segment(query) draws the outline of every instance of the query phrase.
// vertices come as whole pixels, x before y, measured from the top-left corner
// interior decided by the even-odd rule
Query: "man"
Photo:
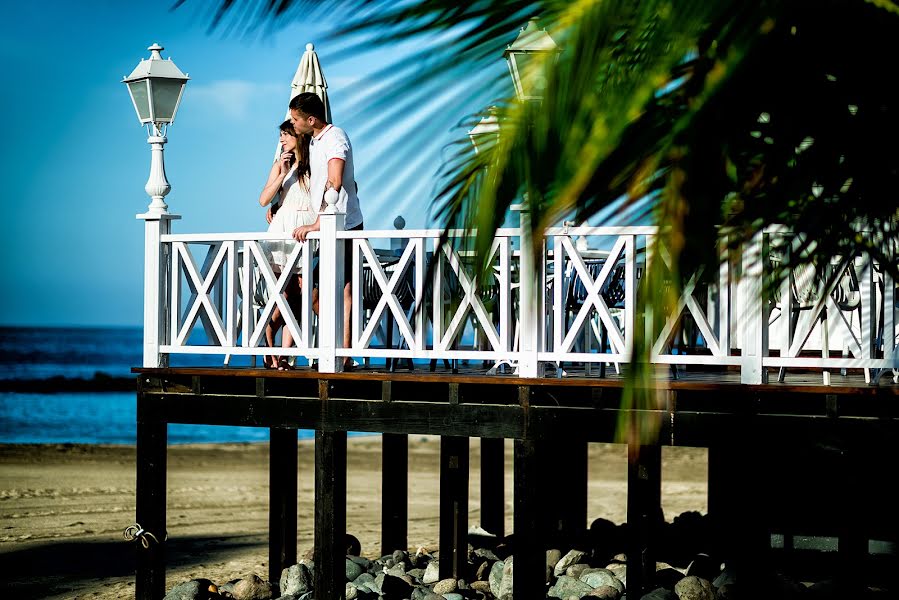
[[[324,104],[316,94],[308,92],[295,96],[289,104],[290,112],[295,131],[299,134],[310,134],[312,138],[310,145],[310,192],[313,203],[324,203],[324,194],[329,188],[338,191],[337,211],[345,213],[345,228],[350,231],[363,229],[363,218],[357,195],[357,187],[354,176],[354,165],[352,147],[349,139],[343,130],[326,121]],[[344,348],[351,347],[351,287],[352,259],[350,245],[346,244],[345,262],[344,313]],[[297,240],[303,242],[310,231],[320,230],[319,218],[313,224],[296,228],[292,236]],[[351,357],[344,360],[344,371],[354,366]],[[317,301],[314,307],[317,313]]]

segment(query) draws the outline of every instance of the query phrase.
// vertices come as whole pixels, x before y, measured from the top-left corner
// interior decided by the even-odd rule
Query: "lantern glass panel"
[[[157,79],[152,81],[152,90],[154,103],[154,121],[158,123],[161,122],[172,122],[177,108],[182,88],[184,84],[183,80],[171,79]]]
[[[127,85],[139,118],[142,123],[150,120],[149,98],[147,88],[147,80],[138,80],[140,81],[129,82]]]

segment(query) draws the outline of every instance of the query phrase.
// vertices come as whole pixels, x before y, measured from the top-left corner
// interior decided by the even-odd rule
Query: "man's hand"
[[[273,219],[274,213],[273,209],[274,205],[268,207],[268,209],[266,213],[266,220],[268,224],[272,224],[271,223]]]

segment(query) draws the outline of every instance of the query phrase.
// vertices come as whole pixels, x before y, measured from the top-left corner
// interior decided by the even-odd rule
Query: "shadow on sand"
[[[138,545],[122,541],[76,541],[68,540],[35,544],[21,549],[0,554],[0,562],[3,566],[4,576],[0,588],[0,597],[13,597],[19,599],[40,599],[69,592],[81,594],[101,586],[98,580],[120,578],[133,581],[136,563],[136,553],[143,549]],[[259,536],[231,536],[227,537],[182,537],[168,539],[166,563],[168,572],[181,567],[201,566],[207,563],[227,561],[236,555],[245,554],[250,550],[257,549],[260,556],[267,558],[267,541]]]

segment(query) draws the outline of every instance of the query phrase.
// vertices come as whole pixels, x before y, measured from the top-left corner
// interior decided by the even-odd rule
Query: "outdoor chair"
[[[619,320],[624,309],[625,289],[625,265],[619,264],[614,267],[600,291],[600,295],[615,319]],[[565,316],[565,324],[566,330],[580,311],[588,295],[585,283],[570,264],[568,268],[569,273],[564,294]],[[593,309],[591,318],[584,324],[589,323],[591,329],[583,331],[582,341],[585,352],[590,352],[594,338],[600,342],[599,352],[604,354],[609,343],[606,327]],[[605,258],[583,260],[592,280],[596,281],[606,262]],[[601,362],[600,367],[600,376],[605,377],[606,362]],[[587,362],[584,367],[587,375],[591,375],[591,363]],[[614,363],[616,372],[621,372],[618,363]]]
[[[368,318],[381,299],[383,293],[376,280],[370,266],[365,264],[362,271],[362,308]],[[414,309],[413,269],[411,264],[404,273],[396,291],[397,298],[407,317],[411,320]],[[388,309],[383,317],[386,321],[382,339],[386,348],[393,348],[393,336],[395,321],[393,313]],[[380,264],[390,278],[396,263],[395,260],[382,260]],[[391,372],[395,371],[397,359],[387,357],[385,367]],[[404,359],[409,370],[413,370],[413,364],[410,358]]]
[[[497,325],[499,318],[499,284],[495,276],[489,274],[485,280],[479,282],[478,289],[478,295],[486,310],[493,320],[493,324]],[[444,315],[453,315],[457,306],[456,301],[463,296],[464,292],[457,278],[444,278],[443,293],[443,307]],[[469,314],[467,318],[473,327],[474,343],[476,347],[481,345],[480,330],[473,315]],[[458,373],[458,364],[456,359],[449,360],[444,359],[444,366],[454,373]],[[436,371],[437,359],[431,359],[429,367],[430,372]],[[469,267],[471,261],[463,260],[464,264]],[[460,336],[465,332],[464,327]],[[459,343],[455,341],[454,346]]]
[[[834,265],[829,264],[822,272],[813,263],[804,262],[793,267],[787,275],[792,298],[789,321],[784,326],[789,328],[789,339],[794,340],[802,312],[814,309],[819,303],[830,281],[832,289],[830,294],[840,311],[849,313],[849,326],[851,330],[857,312],[860,325],[862,314],[862,301],[859,283],[854,264],[851,260],[841,273],[835,272]],[[824,303],[817,317],[817,324],[820,329],[821,351],[822,358],[828,358],[830,350],[828,323],[828,305]],[[784,314],[784,308],[779,286],[773,290],[772,308]],[[770,259],[775,269],[782,259],[778,253],[772,253]],[[780,367],[778,374],[778,382],[784,382],[787,371],[786,367]],[[829,383],[829,372],[825,367],[823,376],[825,384]],[[848,356],[848,343],[843,343],[843,357]],[[867,380],[871,374],[866,368],[865,373]],[[844,369],[840,372],[845,375]],[[772,324],[778,317],[771,321]]]

